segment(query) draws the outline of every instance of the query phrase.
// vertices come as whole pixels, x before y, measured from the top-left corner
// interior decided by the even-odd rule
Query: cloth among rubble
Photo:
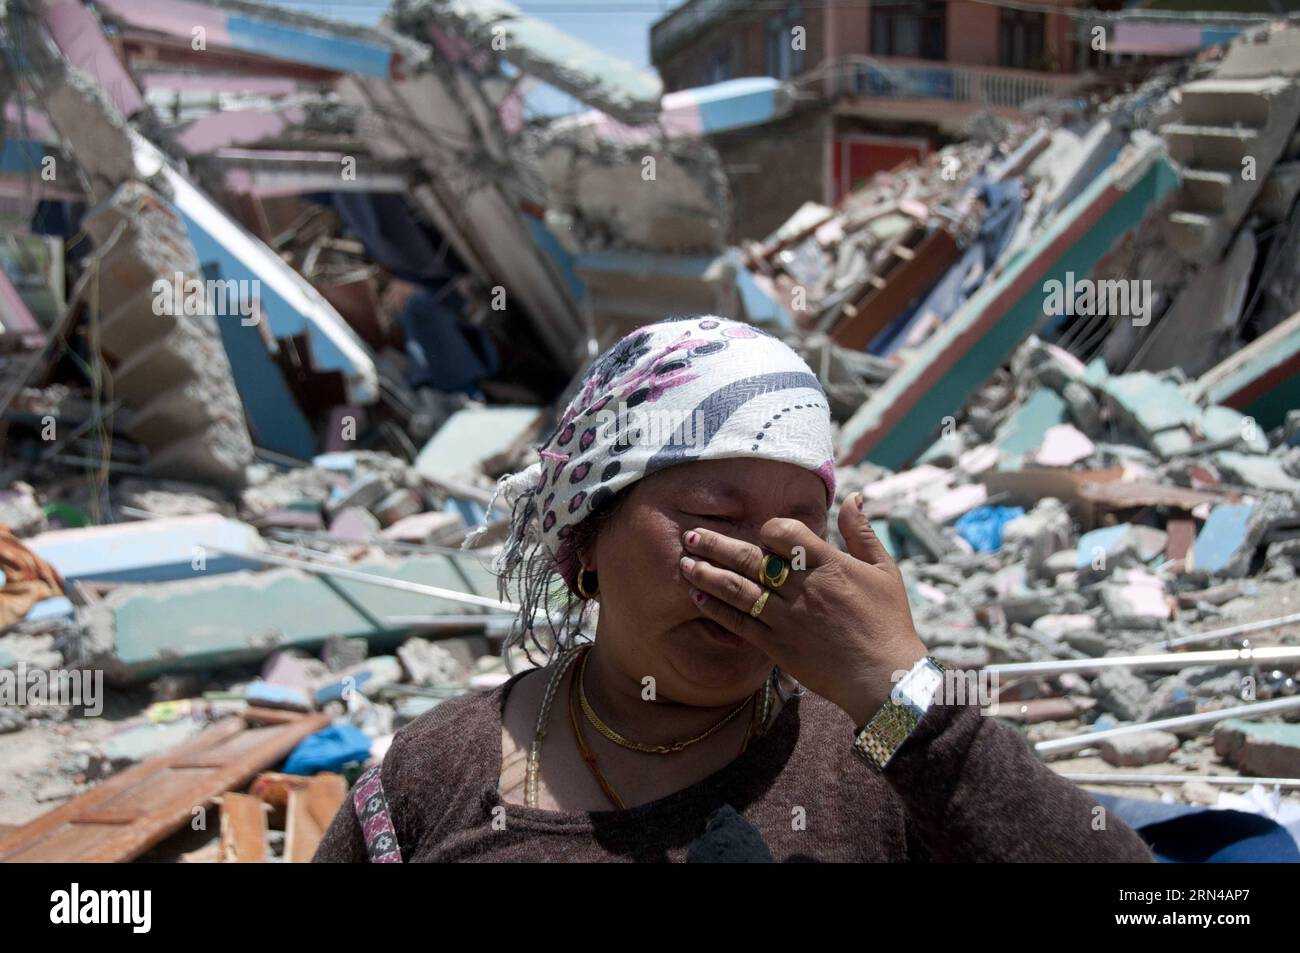
[[[711,315],[650,325],[631,332],[594,363],[550,438],[541,447],[538,463],[503,480],[499,488],[513,507],[512,533],[497,565],[508,578],[523,563],[532,544],[540,541],[572,588],[579,566],[568,542],[576,525],[628,485],[665,467],[690,461],[751,457],[790,463],[816,472],[826,484],[828,503],[834,500],[835,481],[828,404],[819,382],[807,365],[783,342],[752,327]]]
[[[310,776],[322,771],[337,771],[347,764],[365,761],[370,755],[372,740],[365,733],[349,724],[339,723],[323,729],[303,739],[291,753],[282,769],[285,774]]]
[[[407,377],[411,387],[431,387],[440,391],[477,393],[481,381],[496,374],[499,367],[498,355],[491,339],[484,331],[462,320],[453,304],[445,300],[445,295],[417,286],[401,308],[399,319],[411,364]]]
[[[406,200],[401,195],[336,192],[312,197],[333,207],[351,232],[359,237],[365,247],[368,256],[402,279],[421,285],[438,285],[463,273],[463,267],[449,248],[439,249],[429,228],[417,219]]]
[[[959,518],[954,525],[959,535],[971,545],[975,552],[985,553],[996,552],[1002,548],[1003,540],[1003,529],[1007,523],[1024,515],[1023,507],[987,507],[978,507]]]
[[[0,570],[3,574],[3,586],[0,590],[0,629],[20,621],[34,605],[45,599],[61,595],[64,591],[64,581],[54,567],[30,550],[15,536],[7,525],[0,524]]]
[[[1271,819],[1241,811],[1204,808],[1110,795],[1096,795],[1098,802],[1133,828],[1148,844],[1157,860],[1169,863],[1300,863],[1300,849],[1284,827]]]

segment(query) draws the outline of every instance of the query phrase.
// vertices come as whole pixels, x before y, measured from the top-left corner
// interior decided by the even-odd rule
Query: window
[[[1005,9],[1000,10],[999,33],[999,65],[1010,68],[1029,69],[1046,69],[1044,52],[1045,17],[1044,13]]]
[[[922,2],[889,3],[872,6],[871,37],[872,54],[938,60],[946,59],[946,3],[926,0]]]
[[[795,49],[795,27],[805,27],[801,5],[795,5],[768,19],[766,33],[767,74],[776,79],[789,79],[803,72],[804,49],[807,41],[805,32],[801,34],[800,49]]]
[[[700,85],[710,85],[731,79],[733,71],[732,60],[732,45],[728,43],[713,50],[707,54],[702,65]]]

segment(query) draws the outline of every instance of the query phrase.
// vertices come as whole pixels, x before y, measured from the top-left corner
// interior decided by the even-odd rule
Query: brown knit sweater
[[[729,803],[760,832],[776,861],[1151,861],[1142,839],[1115,817],[1106,816],[1087,794],[1040,763],[1013,729],[966,706],[933,707],[882,775],[851,754],[853,722],[841,709],[811,693],[789,700],[767,732],[734,761],[706,779],[670,796],[625,811],[557,812],[505,803],[498,792],[503,703],[518,676],[494,690],[445,702],[397,732],[380,772],[404,861],[682,861],[714,810]],[[350,798],[329,827],[314,859],[325,862],[364,862],[368,857]],[[493,807],[505,808],[505,823],[493,825]]]

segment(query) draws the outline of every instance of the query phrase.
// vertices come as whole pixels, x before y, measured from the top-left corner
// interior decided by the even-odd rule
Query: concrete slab
[[[1231,718],[1215,727],[1214,746],[1216,754],[1236,764],[1244,773],[1265,777],[1300,777],[1300,724],[1272,722],[1254,722]]]
[[[205,514],[46,532],[25,541],[27,546],[54,566],[67,581],[88,580],[115,582],[156,582],[198,578],[254,568],[257,562],[219,553],[217,549],[251,553],[265,552],[265,545],[256,530],[246,523],[212,514]]]
[[[508,449],[524,438],[539,425],[540,414],[537,408],[493,406],[467,408],[454,414],[422,449],[413,464],[416,471],[434,480],[454,480],[481,473],[480,463]]]
[[[1288,412],[1300,406],[1300,311],[1242,348],[1219,364],[1204,373],[1197,381],[1198,391],[1207,402],[1226,405],[1254,418],[1261,427],[1267,430],[1282,424]]]
[[[105,662],[117,676],[133,681],[172,671],[201,670],[263,659],[276,649],[316,649],[332,636],[365,638],[372,652],[401,643],[410,625],[384,621],[393,617],[452,615],[464,617],[464,605],[351,580],[314,576],[298,570],[276,569],[263,572],[239,572],[192,581],[123,587],[109,596],[92,614],[92,624],[100,637],[116,647]],[[389,578],[466,591],[466,582],[447,559],[431,557],[397,561],[373,560],[350,567]],[[476,559],[460,559],[459,566],[482,596],[495,593],[495,575]]]
[[[1225,504],[1214,507],[1198,535],[1191,554],[1191,564],[1188,568],[1229,575],[1242,575],[1246,569],[1243,563],[1249,559],[1248,549],[1253,549],[1250,540],[1250,528],[1255,506],[1251,504]]]
[[[1085,276],[1120,237],[1145,217],[1147,210],[1175,189],[1178,179],[1157,141],[1144,140],[1134,143],[1088,185],[995,279],[984,284],[844,426],[840,437],[840,463],[855,463],[864,459],[896,469],[924,450],[939,432],[945,418],[957,414],[969,397],[1045,318],[1043,284],[1049,279],[1065,282],[1068,273]]]

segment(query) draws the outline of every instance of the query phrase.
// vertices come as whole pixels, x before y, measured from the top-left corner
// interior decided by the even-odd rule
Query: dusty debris
[[[256,3],[200,2],[215,24],[237,14],[275,39],[255,42],[228,29],[201,58],[167,5],[60,0],[8,11],[15,81],[5,133],[67,161],[46,236],[59,255],[0,268],[0,523],[11,528],[0,594],[0,676],[84,666],[107,674],[111,728],[76,705],[0,705],[0,746],[15,764],[0,788],[0,812],[30,823],[0,834],[0,859],[134,859],[153,849],[193,862],[306,861],[359,769],[381,758],[396,729],[453,696],[498,685],[508,675],[500,647],[516,606],[499,601],[489,565],[507,521],[496,480],[527,465],[588,359],[631,327],[685,312],[731,316],[789,340],[819,375],[837,426],[838,507],[855,491],[905,576],[920,637],[948,667],[1002,679],[986,714],[1012,721],[1070,777],[1152,778],[1201,803],[1246,777],[1295,778],[1296,634],[1300,600],[1300,137],[1294,24],[1147,70],[1139,82],[1000,118],[990,114],[839,198],[801,203],[766,237],[738,236],[720,131],[783,128],[807,91],[800,83],[751,76],[679,93],[501,1],[400,0],[374,29]],[[541,80],[590,108],[559,120],[527,116],[526,89]],[[219,798],[222,814],[203,844],[163,840]],[[286,759],[321,775],[268,773]],[[208,755],[238,737],[243,756]]]
[[[322,715],[293,716],[287,719],[271,713],[264,716],[253,710],[244,716],[222,720],[190,741],[118,774],[51,812],[0,837],[0,862],[47,862],[65,860],[110,862],[132,860],[193,818],[195,808],[205,808],[222,793],[247,783],[258,770],[284,756],[297,742],[329,721]],[[221,754],[221,744],[246,731],[250,736],[231,754]]]

